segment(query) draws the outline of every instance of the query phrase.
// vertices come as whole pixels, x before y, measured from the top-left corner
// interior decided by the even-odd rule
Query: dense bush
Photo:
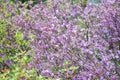
[[[32,50],[29,45],[29,42],[30,44],[31,40],[25,39],[27,37],[24,37],[24,32],[20,31],[20,29],[17,29],[14,24],[11,23],[12,17],[12,12],[8,12],[12,10],[17,10],[14,7],[14,5],[10,5],[7,2],[5,3],[1,1],[0,5],[1,9],[0,7],[0,14],[1,12],[0,17],[0,79],[3,80],[23,80],[30,79],[28,80],[35,79],[39,80],[43,79],[47,79],[45,77],[40,75],[38,76],[35,69],[28,70],[27,68],[28,64],[32,59],[33,55],[31,54],[32,55],[28,54],[31,52],[32,54]],[[9,6],[9,10],[7,7]],[[17,16],[17,13],[16,14]]]
[[[95,4],[87,3],[86,5],[86,0],[82,0],[85,5],[79,5],[83,2],[78,1],[77,3],[72,3],[66,0],[62,1],[63,0],[53,0],[47,2],[44,4],[37,4],[30,9],[24,7],[17,9],[9,8],[15,11],[13,16],[13,12],[9,12],[12,14],[2,17],[10,21],[7,21],[1,20],[1,35],[0,37],[2,42],[0,47],[4,47],[4,49],[0,49],[3,51],[9,56],[11,60],[13,64],[12,64],[14,68],[10,71],[15,74],[15,73],[19,72],[17,76],[18,77],[31,80],[36,78],[38,80],[38,75],[44,80],[47,78],[65,80],[63,79],[80,80],[97,80],[95,79],[102,80],[104,79],[109,80],[119,80],[120,76],[119,70],[120,68],[120,64],[119,60],[120,54],[120,26],[119,28],[120,22],[120,8],[119,4],[120,4],[118,0],[114,1],[114,2],[109,0],[105,3]],[[6,52],[9,48],[6,48],[9,44],[10,40],[10,44],[14,44],[17,48],[12,47],[12,54],[16,54],[12,56],[8,55],[10,51]],[[9,28],[8,22],[14,26],[13,28]],[[13,40],[8,39],[7,43],[5,37],[7,36]],[[9,37],[7,31],[11,31],[10,35]],[[14,60],[18,61],[16,64]],[[32,69],[32,73],[30,70],[28,69]],[[34,73],[36,75],[30,75]],[[15,6],[17,5],[11,4]],[[15,80],[17,79],[19,78],[15,78]],[[12,70],[15,69],[16,71]],[[18,57],[21,56],[23,57]]]

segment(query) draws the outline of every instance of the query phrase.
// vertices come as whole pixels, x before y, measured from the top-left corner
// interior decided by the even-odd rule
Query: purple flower
[[[12,61],[11,60],[7,60],[6,62],[5,60],[5,64],[9,67],[12,65]]]

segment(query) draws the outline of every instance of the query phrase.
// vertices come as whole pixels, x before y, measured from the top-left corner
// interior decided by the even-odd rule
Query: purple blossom
[[[9,67],[12,65],[12,61],[11,60],[7,60],[6,62],[5,60],[5,64]]]

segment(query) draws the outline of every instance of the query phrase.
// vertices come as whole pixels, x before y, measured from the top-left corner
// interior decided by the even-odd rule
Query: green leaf
[[[69,65],[71,63],[67,61],[66,62],[65,60],[64,65]]]
[[[23,34],[22,33],[18,31],[18,33],[17,31],[15,36],[17,40],[23,40]]]
[[[78,3],[78,0],[74,0],[74,3]]]
[[[5,14],[5,17],[9,17],[13,14],[12,13],[9,13]]]

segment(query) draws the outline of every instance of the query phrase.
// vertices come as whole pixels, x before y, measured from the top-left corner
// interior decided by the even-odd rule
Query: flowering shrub
[[[120,50],[120,27],[119,29],[120,21],[120,10],[119,1],[112,2],[109,0],[105,4],[103,0],[103,2],[99,4],[90,4],[83,1],[86,5],[86,6],[79,5],[79,3],[74,3],[66,1],[68,0],[61,1],[63,0],[51,0],[53,1],[49,1],[44,4],[37,4],[33,7],[30,9],[28,9],[24,7],[18,9],[19,13],[20,14],[16,14],[9,19],[12,24],[14,24],[16,30],[14,39],[15,38],[17,46],[20,50],[21,48],[23,52],[27,53],[29,50],[26,43],[30,40],[30,44],[29,46],[30,50],[29,54],[31,57],[33,52],[34,54],[33,58],[29,63],[29,59],[26,56],[17,60],[22,62],[25,63],[23,67],[27,68],[29,70],[29,69],[33,69],[33,74],[35,69],[37,73],[31,77],[27,78],[30,79],[35,78],[35,76],[40,75],[45,76],[43,80],[47,78],[56,79],[60,79],[83,80],[94,80],[98,79],[103,80],[103,79],[110,80],[119,80],[120,76],[119,70],[120,68],[119,56]],[[24,74],[28,71],[23,70]],[[21,46],[25,47],[23,50]],[[4,36],[2,32],[1,34]],[[20,75],[22,75],[21,72]],[[27,60],[27,65],[26,63]],[[29,72],[28,73],[30,76]]]

